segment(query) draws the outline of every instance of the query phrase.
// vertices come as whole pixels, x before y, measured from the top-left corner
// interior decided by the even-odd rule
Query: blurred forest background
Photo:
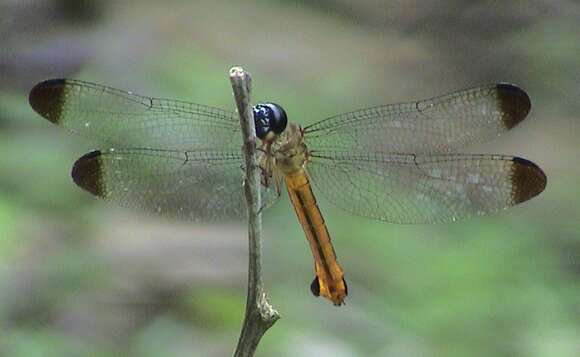
[[[53,126],[30,110],[26,95],[35,82],[54,77],[78,78],[154,96],[181,99],[234,110],[227,70],[240,63],[253,74],[254,100],[271,100],[282,104],[293,121],[312,123],[330,115],[367,106],[425,98],[474,85],[500,81],[517,83],[531,95],[533,108],[528,120],[496,141],[469,150],[519,155],[538,163],[549,177],[546,191],[531,201],[496,215],[440,225],[401,226],[350,216],[318,197],[349,283],[347,305],[339,308],[312,296],[308,288],[313,276],[310,250],[286,196],[265,214],[264,282],[282,318],[263,338],[257,356],[580,356],[580,165],[580,3],[576,1],[412,1],[344,0],[294,1],[277,0],[227,1],[0,0],[0,356],[222,356],[232,354],[242,322],[246,292],[247,239],[244,222],[215,225],[178,222],[142,215],[98,201],[75,186],[68,175],[73,161],[92,148],[89,142]]]

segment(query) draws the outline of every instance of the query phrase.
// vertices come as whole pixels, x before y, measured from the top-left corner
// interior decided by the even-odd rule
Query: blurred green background
[[[528,120],[496,141],[475,147],[469,151],[515,154],[532,160],[544,169],[549,179],[546,191],[531,201],[496,215],[443,225],[401,226],[349,216],[318,197],[349,283],[347,305],[339,308],[311,295],[308,288],[313,276],[310,251],[286,196],[265,214],[264,279],[272,301],[283,317],[263,338],[257,356],[580,356],[580,171],[578,156],[580,145],[580,4],[576,1],[382,1],[374,0],[266,1],[192,1],[0,0],[0,356],[222,356],[232,354],[242,322],[246,292],[247,241],[245,224],[202,225],[145,216],[98,201],[74,186],[68,174],[75,159],[91,149],[90,143],[57,128],[34,113],[28,106],[27,92],[36,82],[52,77],[74,77],[150,95],[187,100],[234,110],[227,70],[238,63],[253,73],[254,99],[282,103],[292,120],[309,124],[336,113],[374,105],[425,98],[473,85],[501,81],[517,83],[531,95],[533,108]]]

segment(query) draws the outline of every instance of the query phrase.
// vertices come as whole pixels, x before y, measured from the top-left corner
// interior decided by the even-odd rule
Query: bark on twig
[[[261,271],[261,251],[262,231],[260,177],[260,172],[256,152],[256,137],[250,96],[251,90],[251,77],[242,67],[231,67],[229,74],[242,129],[243,143],[243,149],[245,157],[246,176],[244,185],[248,211],[249,243],[249,263],[247,299],[245,317],[240,337],[234,355],[236,357],[253,356],[262,336],[279,318],[279,313],[269,304],[263,285]]]

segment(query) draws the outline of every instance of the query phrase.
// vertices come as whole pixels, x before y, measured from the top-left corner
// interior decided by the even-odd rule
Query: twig
[[[278,312],[269,304],[263,285],[261,271],[261,250],[262,232],[260,174],[256,152],[256,137],[250,96],[251,90],[251,79],[250,74],[240,67],[231,67],[229,74],[240,119],[244,146],[246,174],[245,185],[245,192],[248,210],[249,244],[249,263],[247,299],[244,323],[234,356],[239,357],[253,356],[262,336],[279,318]]]

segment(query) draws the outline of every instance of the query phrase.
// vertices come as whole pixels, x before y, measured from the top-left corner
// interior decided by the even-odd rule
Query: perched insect
[[[341,306],[347,294],[347,286],[310,183],[332,203],[353,214],[395,223],[424,223],[443,222],[494,212],[528,200],[544,190],[547,180],[541,169],[529,160],[511,156],[455,153],[468,144],[490,140],[515,126],[526,117],[530,109],[530,99],[522,89],[510,84],[492,84],[464,90],[422,101],[379,106],[337,115],[305,127],[287,121],[286,111],[275,103],[262,103],[254,107],[256,133],[261,142],[260,155],[264,207],[271,205],[280,195],[281,187],[285,184],[296,213],[310,244],[315,263],[316,275],[310,290]],[[175,217],[197,220],[212,220],[245,215],[242,182],[244,162],[241,150],[239,121],[235,113],[188,102],[148,97],[79,80],[55,79],[39,83],[31,90],[29,100],[32,108],[46,119],[73,132],[95,140],[105,149],[91,152],[77,159],[71,171],[75,183],[92,194],[120,204]]]

